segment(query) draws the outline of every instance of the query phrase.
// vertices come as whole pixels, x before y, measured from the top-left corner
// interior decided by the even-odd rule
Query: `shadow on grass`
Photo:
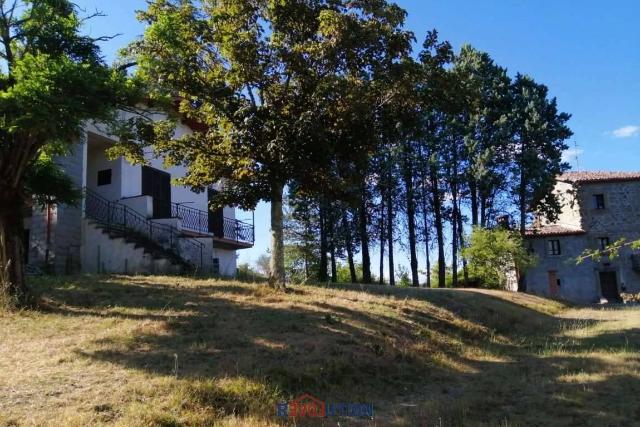
[[[444,419],[443,425],[494,424],[506,419],[519,424],[538,419],[566,425],[624,425],[625,418],[639,414],[640,408],[634,399],[615,399],[609,396],[636,396],[640,389],[638,376],[616,373],[615,363],[590,354],[595,352],[637,350],[640,339],[639,329],[604,333],[599,336],[572,340],[569,344],[553,338],[566,328],[567,321],[487,293],[456,290],[424,290],[366,287],[366,292],[385,297],[381,313],[373,313],[359,304],[356,298],[348,304],[304,299],[310,292],[302,288],[295,289],[293,300],[289,294],[261,295],[253,286],[203,282],[196,287],[155,283],[153,278],[117,278],[97,277],[63,281],[43,286],[44,309],[66,315],[149,321],[159,324],[138,329],[131,337],[109,336],[94,341],[95,346],[78,352],[82,356],[160,375],[173,375],[177,354],[179,377],[196,379],[240,376],[266,382],[286,398],[307,392],[335,401],[374,401],[391,423],[420,425],[430,420]],[[402,304],[406,299],[424,301],[428,305]],[[357,292],[361,288],[347,286],[338,288]],[[597,321],[586,319],[582,326],[594,325]],[[354,295],[347,293],[342,295],[347,301]],[[583,375],[583,382],[571,379]],[[333,287],[326,292],[336,296]]]

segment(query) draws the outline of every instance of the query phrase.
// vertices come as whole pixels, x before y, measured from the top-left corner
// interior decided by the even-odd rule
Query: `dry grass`
[[[275,418],[275,404],[306,391],[328,400],[374,402],[375,420],[343,420],[342,425],[494,426],[545,425],[632,425],[640,416],[640,309],[575,308],[533,296],[492,291],[392,289],[378,286],[296,287],[285,295],[261,286],[234,282],[167,277],[83,277],[37,280],[33,285],[41,292],[41,310],[0,316],[0,425],[230,426],[305,425],[305,420],[283,420]]]

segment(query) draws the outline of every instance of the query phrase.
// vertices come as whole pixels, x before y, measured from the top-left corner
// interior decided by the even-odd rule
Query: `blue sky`
[[[578,162],[580,170],[640,170],[640,26],[638,22],[640,3],[636,0],[619,0],[608,2],[585,0],[579,2],[552,0],[527,1],[523,0],[404,0],[396,2],[408,11],[406,27],[415,33],[419,47],[427,30],[437,28],[441,38],[450,41],[456,49],[467,42],[487,52],[513,75],[517,72],[528,74],[549,87],[551,95],[557,97],[560,109],[572,114],[570,126],[574,132],[567,160],[576,168],[574,143],[577,144]],[[103,44],[103,51],[109,61],[113,60],[118,49],[142,33],[142,26],[136,21],[134,11],[146,7],[144,0],[76,0],[77,4],[89,12],[100,10],[108,16],[89,21],[87,31],[94,35],[123,34],[113,40]],[[268,248],[269,212],[268,205],[262,203],[256,210],[256,247],[240,252],[240,262],[253,261]],[[378,271],[375,260],[372,269]]]

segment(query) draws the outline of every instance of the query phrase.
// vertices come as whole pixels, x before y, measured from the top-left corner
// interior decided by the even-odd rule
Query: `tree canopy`
[[[356,2],[343,0],[323,1],[257,1],[225,0],[221,1],[155,0],[138,17],[148,25],[143,38],[129,47],[127,53],[137,64],[137,75],[146,82],[150,98],[166,105],[176,105],[179,116],[199,125],[192,133],[176,138],[173,132],[175,121],[156,122],[146,140],[167,163],[187,165],[188,171],[182,182],[198,190],[221,180],[226,184],[214,202],[252,208],[262,199],[272,203],[271,277],[274,284],[282,284],[284,280],[282,217],[283,188],[293,182],[303,191],[315,194],[326,188],[338,188],[360,156],[365,158],[376,142],[372,135],[354,137],[349,126],[372,114],[384,91],[376,89],[377,77],[409,49],[412,35],[401,28],[405,17],[404,10],[383,0]],[[143,144],[128,153],[141,160]]]
[[[0,267],[4,272],[2,283],[3,292],[18,300],[25,300],[27,293],[23,275],[22,220],[22,206],[30,191],[38,192],[38,184],[48,179],[64,179],[42,156],[50,152],[61,152],[78,140],[84,121],[97,120],[107,123],[115,119],[114,111],[117,106],[128,102],[132,87],[123,74],[106,66],[100,54],[96,39],[83,35],[81,29],[84,19],[79,16],[76,6],[68,0],[0,0]],[[50,186],[46,191],[54,199],[68,199],[70,195],[52,194],[56,189]]]

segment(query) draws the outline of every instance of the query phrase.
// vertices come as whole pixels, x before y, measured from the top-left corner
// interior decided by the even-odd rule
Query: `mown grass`
[[[0,425],[234,426],[307,425],[312,421],[276,418],[275,404],[306,392],[334,402],[374,402],[374,420],[327,419],[323,425],[417,425],[421,426],[632,425],[640,418],[640,309],[632,308],[573,307],[533,296],[495,291],[396,289],[374,286],[294,287],[287,293],[275,292],[263,286],[236,282],[169,277],[91,277],[34,279],[32,284],[40,294],[40,309],[0,315]]]

